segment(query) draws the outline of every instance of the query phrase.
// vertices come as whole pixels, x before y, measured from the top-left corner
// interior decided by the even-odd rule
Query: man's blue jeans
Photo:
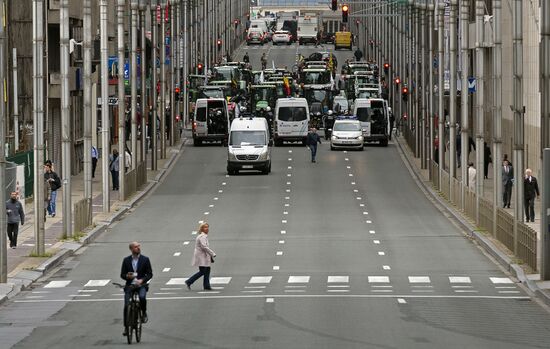
[[[51,195],[50,202],[47,208],[47,210],[49,215],[52,215],[56,213],[56,203],[57,191],[51,191]]]
[[[317,144],[313,145],[308,146],[310,147],[311,155],[311,161],[315,161],[317,149]]]
[[[142,286],[137,290],[140,303],[140,307],[143,313],[147,312],[146,311],[147,304],[146,297],[147,291],[146,287]],[[124,310],[123,314],[124,320],[124,324],[126,324],[126,309],[129,303],[130,303],[131,295],[133,291],[130,287],[125,287],[124,290],[125,293],[124,298]]]

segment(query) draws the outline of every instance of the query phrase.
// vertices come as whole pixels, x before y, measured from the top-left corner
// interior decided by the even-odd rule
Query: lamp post
[[[161,151],[160,158],[162,159],[166,158],[166,85],[166,30],[166,8],[167,0],[160,0],[161,8],[161,49],[160,72],[161,76],[160,87],[160,93],[161,97],[159,114],[160,116],[160,133]]]
[[[110,123],[108,99],[108,49],[107,45],[108,41],[107,27],[108,23],[108,5],[107,0],[100,0],[100,39],[101,61],[101,97],[102,101],[101,106],[102,154],[103,206],[103,212],[108,213],[110,209],[109,172],[109,152],[110,144],[109,135]]]
[[[138,0],[131,0],[130,4],[131,6],[131,56],[130,58],[131,62],[130,66],[131,80],[130,85],[131,83],[131,169],[135,169],[137,164],[137,97],[137,54],[137,32],[138,10]]]
[[[119,155],[118,159],[119,167],[119,200],[124,200],[126,196],[125,175],[125,164],[126,132],[125,127],[126,107],[124,77],[125,54],[124,35],[124,12],[126,0],[117,0],[117,31],[118,65],[118,137],[118,147]],[[130,69],[135,70],[132,66]]]
[[[151,89],[152,93],[152,99],[151,104],[153,109],[152,116],[150,121],[152,150],[151,155],[151,167],[153,171],[157,171],[157,124],[158,102],[158,95],[156,87],[157,85],[157,67],[158,31],[158,23],[156,17],[156,11],[158,4],[158,0],[151,0],[152,26],[152,55],[151,59],[152,73]]]
[[[92,136],[92,109],[91,70],[92,66],[91,57],[91,0],[83,0],[83,54],[84,58],[83,67],[83,80],[84,84],[83,89],[83,111],[84,123],[83,127],[84,147],[84,196],[88,201],[89,217],[91,217],[92,209],[92,166],[91,162]]]
[[[148,109],[146,106],[148,99],[146,84],[146,40],[145,31],[146,27],[145,14],[147,9],[149,5],[149,0],[139,0],[139,6],[140,14],[141,22],[140,20],[141,38],[140,42],[141,44],[141,103],[140,113],[141,111],[141,155],[140,160],[141,162],[145,161],[147,149],[146,148],[146,142],[145,140],[147,136],[145,116]]]

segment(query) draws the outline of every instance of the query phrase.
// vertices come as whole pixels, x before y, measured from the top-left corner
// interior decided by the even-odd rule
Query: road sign
[[[118,98],[116,97],[109,97],[108,102],[108,104],[112,106],[117,105],[118,105]]]
[[[476,78],[474,77],[468,77],[468,93],[475,93],[476,91]]]

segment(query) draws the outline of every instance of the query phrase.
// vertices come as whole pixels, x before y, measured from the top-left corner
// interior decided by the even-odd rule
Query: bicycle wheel
[[[126,318],[127,322],[125,325],[127,340],[128,344],[132,344],[132,335],[133,325],[132,327],[133,322],[133,318],[134,314],[132,302],[126,309]]]
[[[141,310],[139,304],[136,303],[134,311],[136,315],[135,316],[134,329],[135,327],[135,335],[136,341],[138,344],[141,340],[142,328],[142,317]]]

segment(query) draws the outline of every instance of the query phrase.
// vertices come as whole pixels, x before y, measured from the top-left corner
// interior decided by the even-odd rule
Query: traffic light
[[[355,21],[356,27],[358,27],[360,22],[358,19]]]
[[[200,63],[197,65],[197,69],[198,75],[202,75],[203,73],[203,65],[204,64]]]
[[[238,18],[237,20],[236,18],[233,22],[235,27],[235,29],[237,29],[239,22]]]
[[[408,101],[409,90],[408,87],[404,86],[402,89],[402,96],[404,102]]]
[[[174,91],[175,93],[175,100],[179,100],[180,98],[180,90],[179,86],[176,86]]]
[[[331,7],[332,11],[336,11],[338,7],[337,0],[331,0]]]
[[[384,63],[383,65],[384,71],[386,74],[389,72],[390,64],[388,63]]]
[[[346,4],[345,3],[342,7],[342,21],[343,23],[347,23],[348,21],[349,10],[349,6]]]
[[[398,77],[397,76],[394,80],[396,87],[397,88],[398,88],[401,82],[400,78]]]
[[[222,46],[222,41],[223,40],[219,39],[217,41],[217,46],[218,50],[220,50]]]

